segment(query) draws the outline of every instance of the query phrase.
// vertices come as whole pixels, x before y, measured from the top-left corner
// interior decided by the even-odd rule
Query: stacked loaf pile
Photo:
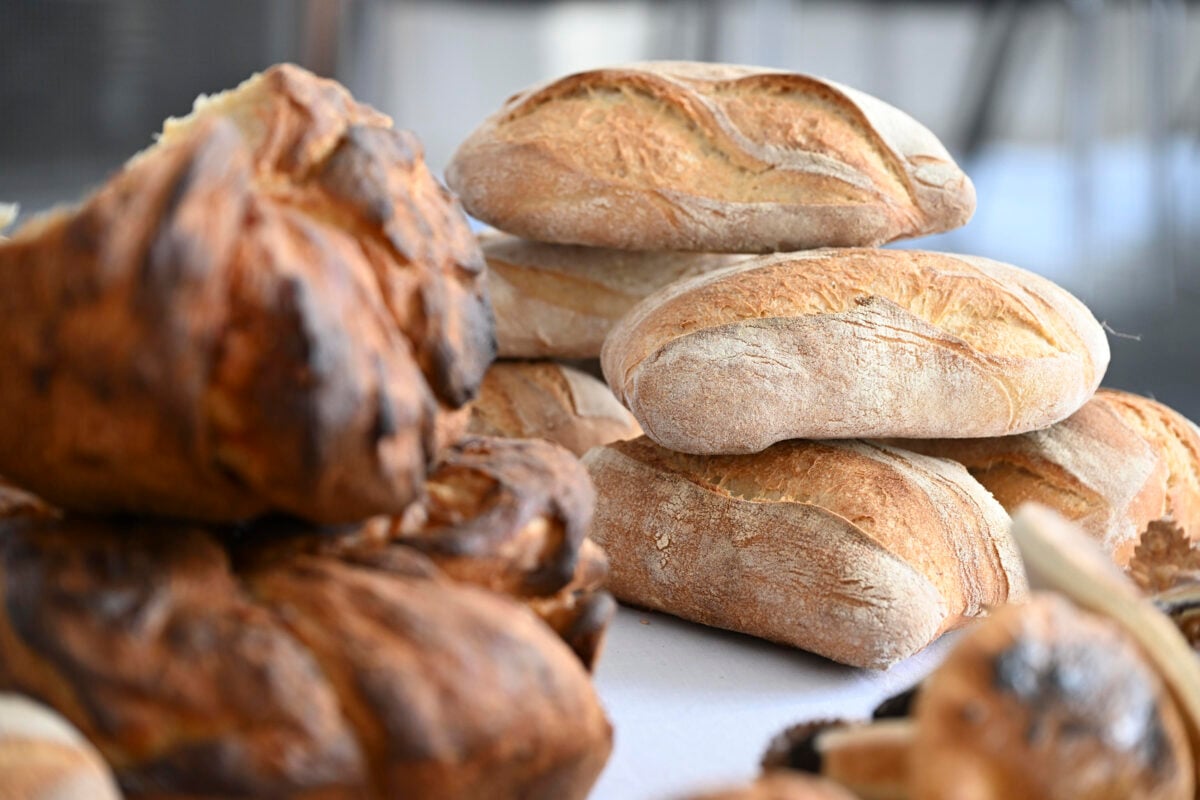
[[[1135,412],[1107,411],[1106,455],[1081,451],[1068,466],[1029,454],[1069,438],[1093,404],[1145,406],[1140,398],[1103,394],[1091,403],[1110,356],[1102,327],[1077,299],[1042,277],[982,257],[877,248],[892,240],[949,230],[967,222],[975,207],[974,187],[933,134],[902,112],[858,91],[823,80],[774,70],[661,61],[597,70],[558,79],[516,94],[460,147],[446,175],[468,212],[507,233],[485,239],[502,356],[601,357],[603,376],[646,435],[596,448],[584,457],[599,493],[594,535],[610,553],[613,592],[623,601],[800,647],[849,664],[881,668],[915,652],[941,634],[1026,593],[1025,579],[1009,536],[1006,510],[1032,492],[1086,502],[1074,516],[1095,517],[1095,532],[1120,559],[1149,519],[1191,507],[1171,474],[1194,468],[1199,450],[1187,422],[1151,423]],[[1139,453],[1139,475],[1112,478],[1124,452],[1109,433]],[[1075,485],[1082,474],[1109,482],[1093,497]],[[996,485],[998,451],[1011,452],[1004,491]],[[1015,489],[1022,475],[1038,486],[1053,471],[1054,489]]]
[[[590,481],[579,460],[552,444],[455,435],[493,354],[493,324],[483,285],[484,262],[459,206],[428,172],[415,139],[333,83],[286,65],[254,77],[234,91],[199,101],[192,117],[169,121],[158,144],[133,159],[83,205],[31,221],[0,247],[0,468],[12,485],[0,485],[0,690],[24,693],[54,708],[95,746],[128,796],[154,798],[246,797],[580,798],[586,795],[611,750],[611,731],[588,675],[614,605],[602,587],[607,569],[603,552],[586,539],[594,506]],[[31,713],[24,728],[0,730],[4,784],[30,797],[103,797],[112,792],[91,750]]]

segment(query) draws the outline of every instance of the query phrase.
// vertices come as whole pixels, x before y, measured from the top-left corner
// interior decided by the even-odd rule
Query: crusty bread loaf
[[[125,511],[212,520],[236,520],[280,510],[319,522],[353,521],[378,513],[399,513],[415,497],[434,449],[434,422],[440,406],[455,407],[469,400],[493,355],[492,324],[483,284],[484,261],[459,207],[429,173],[415,139],[329,81],[289,66],[273,68],[232,91],[200,103],[193,117],[168,123],[160,144],[139,155],[81,207],[32,220],[0,249],[0,472],[62,508],[100,512]]]
[[[659,62],[587,71],[537,86],[515,95],[462,144],[447,169],[447,180],[471,214],[511,233],[539,241],[641,250],[693,250],[723,252],[761,252],[831,246],[862,246],[959,227],[969,219],[975,207],[974,187],[933,134],[902,112],[870,96],[826,80],[774,70],[714,64]]]
[[[644,252],[540,243],[493,231],[480,237],[480,245],[488,265],[488,287],[495,314],[498,355],[509,358],[596,358],[611,327],[640,300],[669,283],[736,263],[747,257],[729,254],[674,252]]]
[[[995,616],[967,633],[919,690],[914,707],[915,727],[908,796],[933,800],[959,800],[963,798],[1093,798],[1097,800],[1190,800],[1195,797],[1191,748],[1180,710],[1136,641],[1111,620],[1080,609],[1059,594],[1039,593],[1027,605],[999,610]]]
[[[603,552],[583,538],[591,515],[591,484],[580,462],[552,443],[472,439],[445,453],[418,506],[401,520],[378,519],[356,526],[316,530],[282,518],[226,530],[169,522],[25,515],[0,521],[0,690],[17,689],[47,702],[76,724],[104,753],[129,796],[181,800],[217,797],[333,798],[584,798],[611,748],[611,732],[587,676],[615,606],[602,585],[607,572]]]
[[[596,445],[641,436],[641,430],[633,416],[616,399],[604,383],[591,376],[567,366],[551,362],[496,362],[486,373],[477,398],[473,403],[469,430],[473,433],[494,436],[545,439],[560,445],[579,456]]]
[[[920,650],[941,633],[985,613],[992,606],[1023,597],[1027,585],[1007,530],[1008,519],[1002,508],[956,463],[856,441],[785,441],[759,454],[743,456],[691,456],[667,451],[644,437],[591,450],[584,458],[596,486],[598,500],[592,537],[608,552],[612,570],[610,589],[622,601],[799,647],[850,665],[883,668]]]
[[[982,258],[917,251],[846,249],[766,256],[669,286],[642,302],[615,327],[603,347],[602,362],[607,381],[653,440],[673,450],[695,453],[747,453],[788,438],[913,437],[978,437],[1022,432],[1047,426],[1072,414],[1093,394],[1108,364],[1109,350],[1102,328],[1080,302],[1050,281],[1019,269]]]
[[[1127,565],[1142,533],[1151,522],[1165,517],[1174,519],[1191,539],[1200,539],[1200,436],[1182,415],[1152,400],[1120,391],[1102,390],[1070,418],[1046,429],[1013,436],[982,439],[894,440],[894,445],[961,462],[1010,513],[1025,502],[1039,502],[1072,520],[1097,540],[1119,565]]]
[[[23,696],[12,694],[0,694],[0,799],[5,800],[117,800],[120,796],[108,767],[93,747],[59,714]]]

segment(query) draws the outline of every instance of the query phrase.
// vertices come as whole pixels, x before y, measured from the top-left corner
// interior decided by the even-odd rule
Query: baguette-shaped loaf
[[[565,77],[518,93],[468,138],[447,168],[447,180],[473,215],[511,233],[540,241],[642,250],[695,250],[721,252],[761,252],[831,246],[863,246],[955,228],[967,222],[975,207],[974,187],[934,135],[906,114],[870,96],[826,80],[776,70],[716,64],[656,62],[594,70]]]
[[[401,513],[417,494],[434,449],[434,425],[440,407],[458,407],[471,399],[494,352],[482,257],[458,205],[430,174],[413,135],[393,129],[389,118],[354,101],[342,86],[284,65],[251,78],[235,90],[199,102],[192,117],[168,122],[159,144],[137,156],[80,207],[31,220],[0,246],[0,473],[62,508],[79,511],[144,513],[217,521],[239,520],[278,510],[318,522],[353,522],[378,513]]]
[[[1008,515],[957,463],[857,441],[785,441],[755,456],[694,456],[670,452],[644,437],[591,450],[584,458],[596,486],[598,501],[592,537],[608,552],[612,571],[610,588],[619,600],[798,647],[853,666],[883,668],[922,649],[942,633],[1026,594],[1024,573],[1008,533]]]
[[[641,436],[641,430],[631,413],[618,402],[612,392],[602,381],[573,368],[552,362],[496,362],[486,373],[477,398],[473,404],[469,430],[473,433],[491,436],[547,439],[580,456],[592,447],[614,441]]]
[[[1103,329],[1081,302],[1050,281],[1017,268],[978,257],[902,250],[829,249],[760,257],[664,288],[638,305],[613,330],[603,348],[602,365],[609,385],[640,422],[646,434],[668,449],[693,453],[748,453],[789,438],[928,437],[973,437],[1005,435],[1046,427],[1072,414],[1092,396],[1107,366],[1110,353]]]
[[[1118,565],[1125,566],[1133,555],[1139,537],[1151,521],[1171,517],[1191,539],[1200,538],[1200,435],[1184,416],[1150,399],[1115,390],[1100,390],[1087,404],[1069,418],[1049,428],[1013,436],[984,439],[896,440],[895,445],[962,463],[1011,514],[1024,502],[1038,502],[1072,520],[1097,540]]]
[[[0,693],[0,797],[4,800],[117,800],[120,796],[110,771],[100,755],[74,727],[56,712],[21,695]]]
[[[506,358],[596,358],[611,327],[640,300],[672,282],[722,268],[746,257],[729,254],[674,252],[642,252],[541,243],[495,232],[480,236],[480,245],[488,265],[488,287],[495,314],[498,355]]]

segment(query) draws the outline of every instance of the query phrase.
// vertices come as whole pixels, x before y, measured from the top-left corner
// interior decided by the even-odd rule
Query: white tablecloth
[[[612,625],[595,681],[615,728],[615,749],[591,800],[669,800],[700,788],[714,788],[751,779],[758,771],[758,762],[770,738],[795,722],[825,717],[866,717],[880,700],[914,685],[940,661],[949,642],[946,637],[922,653],[883,672],[855,670],[821,658],[740,635],[693,625],[667,616],[622,608]]]

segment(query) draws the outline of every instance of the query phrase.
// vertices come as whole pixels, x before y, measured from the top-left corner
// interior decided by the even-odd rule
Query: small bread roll
[[[918,251],[847,249],[764,256],[666,287],[637,306],[613,329],[602,350],[602,365],[609,384],[655,442],[676,451],[701,454],[758,452],[776,441],[793,438],[909,437],[914,438],[998,436],[1046,427],[1076,412],[1093,394],[1107,367],[1110,351],[1102,328],[1082,303],[1050,281],[1020,269],[983,258]]]
[[[463,143],[446,170],[447,181],[471,214],[513,234],[540,241],[639,250],[685,250],[723,252],[761,252],[831,246],[870,246],[900,238],[948,230],[964,224],[975,210],[975,188],[933,134],[906,114],[864,93],[821,79],[776,70],[717,64],[658,62],[599,69],[568,76],[518,93]]]
[[[1046,429],[1013,436],[981,439],[895,440],[897,446],[961,462],[1010,513],[1025,502],[1038,502],[1072,520],[1097,540],[1118,565],[1128,565],[1141,534],[1152,521],[1170,517],[1192,540],[1200,538],[1200,432],[1178,412],[1147,398],[1116,390],[1100,390],[1083,408],[1065,420]]]
[[[792,645],[853,666],[883,668],[920,650],[940,634],[986,613],[990,607],[1023,598],[1027,587],[1002,508],[959,464],[858,441],[787,441],[755,455],[702,457],[670,452],[644,437],[593,449],[583,457],[596,486],[597,508],[591,536],[608,552],[612,573],[609,589],[621,600],[695,621]]]
[[[641,430],[633,416],[616,399],[604,383],[576,369],[552,362],[497,362],[486,372],[478,397],[472,406],[469,431],[476,434],[514,438],[542,438],[558,444],[580,456],[592,447],[641,435]]]
[[[121,797],[109,769],[99,754],[70,723],[57,713],[21,695],[0,693],[0,797],[4,800],[117,800]]]
[[[641,252],[540,243],[493,231],[480,237],[480,245],[488,265],[488,287],[495,314],[498,356],[508,358],[598,358],[604,340],[613,325],[640,300],[672,282],[719,269],[745,259],[745,255],[675,252]]]
[[[1180,713],[1165,686],[1134,640],[1112,621],[1081,610],[1057,594],[1039,594],[1026,606],[1000,609],[993,618],[968,633],[923,685],[915,701],[916,734],[911,765],[911,796],[931,800],[958,800],[962,798],[1069,798],[1080,800],[1188,800],[1194,797],[1191,751]]]

